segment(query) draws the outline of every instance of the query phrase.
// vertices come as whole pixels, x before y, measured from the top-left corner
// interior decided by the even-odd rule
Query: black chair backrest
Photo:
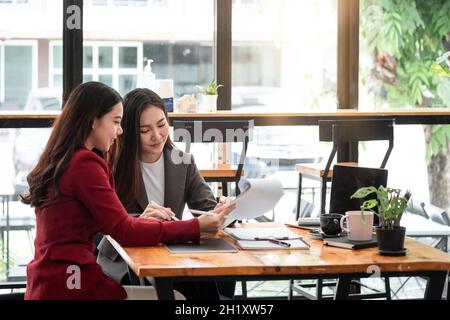
[[[373,168],[355,167],[335,165],[333,168],[333,173],[330,200],[330,212],[333,213],[345,214],[345,211],[360,210],[360,207],[365,200],[376,198],[375,193],[363,199],[351,199],[351,195],[359,188],[364,187],[375,186],[377,189],[380,185],[387,186],[388,170],[379,168]],[[377,224],[379,219],[375,216],[374,222]]]
[[[176,142],[197,143],[195,142],[210,143],[243,142],[247,142],[251,139],[251,135],[254,121],[221,121],[213,120],[183,121],[173,120],[174,136],[174,141]]]
[[[324,171],[326,177],[338,149],[338,144],[345,142],[356,144],[357,149],[357,142],[364,141],[385,140],[389,141],[389,145],[380,167],[383,168],[385,167],[393,148],[393,142],[394,134],[393,130],[394,126],[394,119],[368,119],[364,120],[329,120],[319,121],[319,141],[333,141],[333,148]]]
[[[393,140],[394,132],[393,134],[394,123],[393,119],[370,119],[365,120],[323,120],[319,121],[319,141],[364,141],[387,140]]]

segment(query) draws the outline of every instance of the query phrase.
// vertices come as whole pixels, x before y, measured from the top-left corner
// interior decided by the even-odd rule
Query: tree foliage
[[[411,106],[428,107],[450,107],[450,78],[438,74],[436,68],[436,59],[450,49],[450,0],[434,0],[430,1],[418,0],[361,0],[361,40],[374,53],[379,70],[388,69],[382,74],[390,76],[378,77],[378,98],[387,102],[390,106],[399,107]],[[447,150],[450,139],[450,126],[435,126],[433,130],[433,136],[427,152],[427,158]],[[448,57],[443,62],[448,64]]]

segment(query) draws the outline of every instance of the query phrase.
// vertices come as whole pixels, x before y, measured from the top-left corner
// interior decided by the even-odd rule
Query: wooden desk
[[[296,172],[300,173],[303,175],[313,179],[316,178],[322,178],[324,175],[324,169],[326,165],[326,163],[313,163],[311,164],[296,164],[295,167]],[[340,163],[336,163],[336,165],[349,166],[354,167],[358,167],[358,163],[352,162],[342,162]],[[333,176],[333,168],[332,166],[328,172],[327,177],[330,180]]]
[[[324,279],[339,278],[335,296],[336,300],[348,298],[352,278],[366,278],[372,276],[373,270],[379,268],[382,276],[420,276],[429,278],[428,286],[425,295],[425,299],[440,299],[442,294],[448,270],[450,270],[450,256],[438,250],[432,248],[407,237],[405,246],[409,250],[407,255],[402,257],[387,257],[379,255],[376,248],[372,248],[352,251],[345,249],[323,246],[321,241],[311,239],[306,231],[299,229],[291,228],[291,230],[302,235],[307,242],[311,244],[310,250],[269,250],[265,251],[253,250],[241,250],[237,253],[189,254],[171,254],[162,246],[148,247],[123,248],[112,239],[112,244],[138,277],[153,277],[156,290],[160,299],[173,299],[173,281],[225,280],[276,280],[320,278]],[[259,227],[265,226],[270,227],[281,225],[274,223],[261,223],[252,225]]]
[[[202,177],[207,181],[212,178],[235,178],[236,176],[237,170],[237,166],[233,166],[226,164],[215,164],[209,167],[203,167],[199,168],[199,171]],[[241,176],[243,176],[245,171],[241,171]]]

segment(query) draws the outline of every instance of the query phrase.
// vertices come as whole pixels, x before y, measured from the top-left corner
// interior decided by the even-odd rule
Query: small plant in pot
[[[197,87],[200,91],[204,107],[206,112],[213,112],[217,111],[217,107],[218,89],[224,85],[218,84],[217,84],[216,80],[212,80],[210,84],[206,87],[198,86]]]
[[[365,200],[361,206],[361,211],[370,210],[379,217],[379,225],[376,229],[379,253],[383,255],[402,255],[406,254],[406,250],[404,246],[405,233],[406,229],[400,226],[400,220],[408,205],[411,195],[408,189],[403,196],[400,189],[385,188],[381,185],[378,189],[372,186],[358,189],[350,198],[364,199],[371,194],[376,193],[376,199]],[[377,207],[377,213],[373,208]]]

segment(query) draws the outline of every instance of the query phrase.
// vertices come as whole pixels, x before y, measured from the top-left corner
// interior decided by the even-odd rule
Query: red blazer
[[[27,266],[27,286],[25,299],[126,299],[126,293],[122,286],[104,274],[93,253],[94,246],[92,240],[93,235],[99,232],[110,235],[123,246],[147,246],[170,242],[182,242],[199,239],[200,231],[198,220],[161,222],[154,220],[144,220],[129,216],[116,195],[113,176],[110,168],[102,158],[88,149],[82,148],[76,151],[68,168],[59,181],[60,193],[55,204],[43,209],[36,209],[36,224],[35,257]],[[76,281],[77,267],[80,271],[80,285],[78,290]]]

